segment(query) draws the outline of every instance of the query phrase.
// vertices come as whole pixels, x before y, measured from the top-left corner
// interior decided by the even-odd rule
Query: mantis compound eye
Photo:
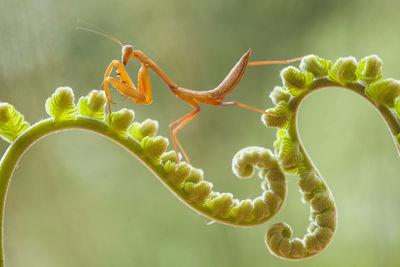
[[[129,60],[132,56],[134,52],[134,47],[131,45],[126,45],[122,47],[122,57],[121,62],[122,60],[123,65],[125,65],[127,64]]]

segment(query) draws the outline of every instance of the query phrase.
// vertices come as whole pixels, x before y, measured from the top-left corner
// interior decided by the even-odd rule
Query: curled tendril
[[[177,163],[175,151],[166,151],[169,143],[167,137],[157,136],[158,122],[148,119],[142,122],[134,122],[134,111],[123,109],[106,116],[104,111],[106,102],[104,92],[91,91],[88,96],[80,98],[76,106],[74,102],[74,95],[72,89],[68,87],[60,87],[55,92],[46,102],[46,111],[50,117],[31,126],[25,121],[23,116],[15,110],[14,106],[4,103],[0,104],[0,137],[11,143],[9,148],[0,163],[0,196],[3,201],[0,206],[0,213],[3,217],[5,194],[13,171],[21,156],[31,145],[44,136],[61,130],[78,129],[86,129],[102,135],[121,145],[137,157],[179,198],[191,208],[214,221],[237,226],[248,226],[257,225],[265,222],[277,214],[283,203],[286,196],[286,183],[284,174],[275,155],[269,150],[259,147],[252,147],[241,150],[235,156],[232,164],[234,173],[239,177],[249,177],[254,173],[254,169],[258,169],[261,180],[261,191],[259,196],[253,199],[237,199],[230,193],[214,192],[212,183],[206,181],[202,170],[191,166],[185,162]],[[1,238],[0,248],[3,249],[3,239]],[[4,264],[4,255],[1,259],[1,264]]]
[[[400,82],[392,79],[382,80],[382,61],[376,56],[366,57],[358,63],[354,57],[340,58],[334,63],[310,54],[303,58],[299,69],[291,66],[281,71],[282,86],[276,86],[270,96],[276,106],[267,110],[271,115],[262,115],[262,121],[268,127],[277,128],[277,139],[274,143],[274,152],[261,147],[248,147],[241,150],[234,156],[232,163],[233,173],[240,178],[250,178],[257,168],[261,182],[261,191],[259,196],[253,199],[237,199],[230,193],[221,193],[213,190],[213,185],[204,179],[204,172],[184,162],[178,162],[174,151],[167,151],[168,139],[157,135],[158,122],[148,119],[142,122],[134,122],[134,111],[126,109],[106,115],[105,110],[106,99],[103,92],[91,91],[87,97],[81,97],[75,106],[73,90],[68,87],[60,87],[46,102],[45,108],[50,117],[31,126],[25,121],[23,116],[7,103],[0,103],[0,137],[12,144],[0,161],[0,230],[3,229],[4,208],[7,189],[12,173],[23,154],[31,145],[44,136],[61,130],[84,129],[103,135],[125,148],[140,160],[182,201],[197,212],[215,221],[235,226],[251,226],[264,223],[278,213],[284,202],[286,195],[286,184],[284,172],[297,174],[303,202],[310,204],[310,224],[303,238],[293,238],[290,226],[283,222],[272,225],[266,233],[265,240],[270,252],[279,257],[292,260],[304,259],[318,254],[326,248],[334,236],[337,217],[334,199],[326,183],[305,151],[297,130],[297,114],[299,106],[304,98],[314,91],[326,87],[341,87],[354,91],[368,100],[378,111],[386,121],[400,154]],[[0,249],[3,253],[3,231],[0,231]],[[0,266],[4,266],[4,256],[2,252],[0,259]]]
[[[292,67],[285,68],[281,74],[283,86],[276,87],[270,95],[275,106],[266,111],[282,116],[279,121],[275,116],[264,115],[262,119],[266,126],[278,128],[277,139],[274,144],[276,154],[280,164],[286,173],[296,173],[300,177],[299,185],[303,201],[310,204],[310,222],[307,233],[303,238],[293,238],[291,227],[285,223],[278,223],[271,226],[266,235],[265,240],[270,252],[279,257],[292,260],[304,259],[316,255],[324,250],[329,244],[335,234],[337,216],[334,199],[327,185],[307,154],[300,139],[297,128],[297,114],[299,106],[305,97],[316,90],[326,87],[342,87],[355,92],[367,99],[379,112],[388,125],[398,150],[400,154],[400,82],[393,79],[382,79],[382,61],[375,55],[364,58],[358,63],[354,57],[340,58],[334,63],[320,58],[314,55],[310,55],[303,58],[300,64],[300,69]]]

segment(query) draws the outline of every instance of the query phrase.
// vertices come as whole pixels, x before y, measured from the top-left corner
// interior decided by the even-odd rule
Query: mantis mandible
[[[175,95],[185,101],[194,108],[194,110],[173,122],[169,125],[169,129],[178,165],[180,161],[178,152],[178,148],[182,153],[185,160],[190,164],[189,158],[185,152],[176,134],[200,112],[200,107],[197,103],[202,103],[217,106],[237,106],[272,116],[278,116],[235,101],[223,102],[224,98],[233,91],[241,80],[248,65],[249,66],[279,64],[285,64],[297,61],[302,59],[302,57],[288,60],[249,62],[251,50],[249,49],[239,60],[222,82],[216,88],[206,91],[195,91],[181,87],[171,80],[161,68],[140,50],[135,50],[132,45],[124,45],[118,39],[94,25],[84,22],[97,30],[79,27],[81,29],[93,32],[99,34],[112,40],[122,47],[122,54],[121,61],[113,60],[107,68],[100,89],[104,86],[105,93],[107,98],[110,112],[111,114],[111,100],[109,90],[109,84],[113,85],[120,94],[127,98],[131,99],[137,104],[151,104],[152,100],[152,92],[148,69],[150,69],[158,75]],[[133,58],[137,60],[142,64],[138,76],[138,89],[134,84],[124,67]],[[115,66],[117,73],[117,78],[112,77],[111,72]]]

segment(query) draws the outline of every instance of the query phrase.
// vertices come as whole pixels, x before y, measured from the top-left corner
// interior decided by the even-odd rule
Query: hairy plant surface
[[[6,195],[11,176],[18,162],[26,150],[39,139],[49,134],[64,130],[79,129],[91,131],[108,138],[128,150],[152,171],[154,175],[182,201],[198,213],[215,221],[234,226],[248,227],[261,224],[269,220],[278,213],[284,202],[287,190],[284,172],[299,175],[299,184],[302,200],[310,205],[310,223],[307,233],[301,238],[293,238],[291,227],[284,222],[272,224],[266,233],[265,240],[271,253],[282,258],[292,260],[302,260],[322,252],[330,243],[336,230],[337,214],[334,199],[326,183],[312,162],[301,141],[297,128],[297,115],[299,107],[305,97],[317,90],[327,87],[341,87],[352,91],[363,97],[373,105],[385,121],[394,139],[398,152],[400,152],[400,82],[393,79],[382,79],[382,61],[376,56],[369,56],[358,62],[353,57],[339,58],[335,63],[320,58],[314,55],[303,57],[299,69],[290,66],[282,70],[281,75],[283,84],[274,88],[270,95],[276,107],[265,110],[274,115],[263,115],[262,120],[267,127],[277,128],[277,138],[273,145],[274,151],[260,147],[247,147],[239,151],[233,158],[232,167],[234,174],[241,178],[250,178],[258,169],[261,183],[260,195],[253,199],[238,199],[228,192],[214,192],[212,184],[204,179],[203,171],[184,162],[177,164],[175,151],[167,151],[168,139],[157,135],[158,123],[150,118],[142,122],[134,122],[134,111],[125,109],[106,115],[105,111],[106,99],[103,92],[91,91],[87,97],[81,97],[75,106],[73,90],[67,87],[58,88],[46,102],[46,110],[50,117],[30,126],[23,117],[11,104],[0,103],[0,136],[10,144],[0,163],[0,232],[1,266],[4,266],[3,224]]]

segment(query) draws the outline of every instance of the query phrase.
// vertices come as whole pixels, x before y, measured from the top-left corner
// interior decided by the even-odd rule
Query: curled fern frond
[[[125,139],[128,138],[127,133],[128,127],[132,124],[134,117],[135,114],[133,110],[129,110],[125,108],[124,108],[120,110],[121,111],[111,113],[107,118],[107,122],[109,125],[109,129],[116,134],[121,138]]]
[[[23,132],[29,127],[29,123],[24,120],[24,116],[15,110],[14,106],[7,103],[0,103],[0,137],[6,141],[11,143]]]
[[[183,190],[188,194],[187,197],[188,201],[197,205],[201,205],[203,204],[205,199],[211,194],[213,185],[209,182],[205,181],[201,181],[197,183],[190,182],[184,183]]]
[[[382,67],[383,63],[381,59],[377,56],[376,55],[373,55],[366,57],[359,62],[356,73],[359,80],[360,80],[369,84],[373,82],[375,82],[381,79],[382,77]]]
[[[233,205],[233,195],[230,193],[213,193],[215,194],[210,194],[206,202],[206,206],[209,207],[213,215],[219,217],[226,217],[229,212],[230,212]]]
[[[342,57],[344,58],[340,58],[334,63],[333,67],[329,70],[329,79],[337,82],[341,85],[345,85],[349,83],[355,82],[357,79],[356,71],[357,69],[357,62],[355,58],[353,57]]]
[[[146,136],[146,137],[141,140],[141,145],[144,151],[144,156],[148,158],[150,160],[156,165],[160,164],[161,160],[160,158],[162,154],[166,151],[169,142],[167,138],[161,136],[153,137]]]
[[[334,201],[330,192],[327,188],[322,178],[318,177],[317,173],[303,161],[297,165],[297,173],[300,177],[299,185],[303,196],[303,200],[310,203],[310,225],[308,228],[308,232],[302,239],[296,238],[292,238],[292,231],[290,226],[285,223],[278,223],[270,227],[266,235],[266,242],[271,253],[286,259],[302,259],[316,255],[325,249],[329,244],[332,238],[336,228],[336,210]]]
[[[391,108],[395,108],[395,104],[396,98],[400,96],[400,83],[398,80],[390,79],[386,79],[371,84],[370,86],[366,88],[366,95],[371,99],[376,102],[380,104],[385,105]]]
[[[289,116],[290,112],[289,111],[289,107],[287,102],[281,101],[278,105],[273,108],[268,109],[265,111],[274,115],[270,115],[264,114],[262,116],[262,120],[264,124],[268,127],[277,128],[287,128],[289,124]]]
[[[46,111],[51,117],[31,126],[25,122],[23,116],[7,103],[0,103],[0,136],[7,141],[12,143],[0,162],[0,179],[5,186],[0,187],[1,204],[4,210],[6,191],[13,171],[22,155],[31,145],[42,137],[58,131],[70,129],[85,129],[103,135],[124,147],[138,158],[181,200],[200,214],[214,221],[235,226],[254,226],[266,222],[278,213],[284,202],[287,191],[284,172],[296,174],[299,178],[299,186],[303,202],[310,205],[309,225],[303,238],[293,238],[291,227],[283,222],[272,225],[264,238],[271,253],[284,259],[297,260],[308,258],[322,252],[330,243],[335,233],[337,218],[335,202],[327,184],[308,156],[299,136],[297,126],[297,113],[302,100],[311,93],[319,89],[330,86],[347,88],[366,98],[378,111],[386,121],[400,154],[400,82],[392,79],[381,80],[382,61],[376,56],[365,57],[357,66],[357,61],[352,57],[338,59],[335,64],[311,54],[303,58],[299,69],[292,67],[285,68],[281,73],[282,85],[276,87],[270,96],[276,106],[266,111],[278,116],[263,116],[263,121],[267,127],[277,127],[277,138],[274,144],[274,153],[262,147],[248,147],[241,150],[233,157],[232,166],[233,173],[240,178],[250,178],[257,170],[261,181],[261,193],[253,199],[236,199],[232,193],[213,191],[213,184],[205,180],[203,171],[184,162],[179,163],[175,151],[167,151],[168,139],[157,135],[158,122],[148,119],[141,123],[133,123],[134,112],[126,108],[105,116],[104,109],[106,101],[103,92],[93,91],[87,96],[80,99],[76,109],[72,89],[68,87],[59,88],[46,102]],[[2,235],[4,214],[0,213],[0,248],[4,248]],[[5,261],[0,252],[0,265]]]
[[[337,214],[334,199],[326,183],[315,167],[305,151],[298,134],[297,123],[297,114],[300,103],[310,93],[322,88],[331,86],[347,88],[366,98],[371,102],[386,121],[400,154],[400,82],[393,79],[382,80],[382,61],[375,55],[366,57],[357,64],[356,59],[352,57],[340,58],[333,64],[314,55],[303,57],[300,66],[301,72],[292,67],[286,68],[282,74],[283,86],[287,87],[292,96],[284,102],[289,108],[285,109],[285,116],[290,118],[290,123],[277,130],[277,138],[274,143],[275,153],[283,170],[288,173],[293,173],[299,176],[299,185],[303,202],[310,204],[310,223],[303,238],[293,238],[291,227],[285,223],[278,223],[271,226],[265,237],[267,245],[270,251],[277,256],[286,259],[295,260],[304,259],[321,253],[330,243],[334,235],[337,222]],[[314,78],[303,83],[292,82],[293,77],[304,77],[304,73],[311,73]],[[282,110],[282,104],[274,101],[275,107],[268,111]],[[265,124],[270,127],[274,125]],[[307,79],[298,79],[302,81]]]
[[[305,90],[309,88],[309,86],[313,80],[313,76],[312,73],[309,73],[303,72],[296,68],[291,66],[284,68],[281,72],[281,77],[283,84],[283,85],[287,87],[292,96],[296,96],[300,94]]]
[[[167,152],[166,152],[163,154],[162,155],[160,159],[161,159],[162,164],[166,165],[165,164],[169,161],[172,163],[177,163],[178,161],[176,154],[174,150],[172,150]],[[179,158],[180,156],[179,160],[181,160],[181,155],[179,152]]]
[[[280,164],[286,172],[290,172],[291,173],[296,172],[298,167],[301,162],[303,157],[300,151],[299,147],[299,143],[290,136],[287,131],[281,131],[281,135],[279,136],[280,140],[276,142],[280,144],[278,145],[276,150]]]
[[[236,218],[236,223],[251,221],[254,215],[255,217],[255,211],[253,201],[249,199],[244,199],[246,200],[236,201],[234,205],[234,206],[231,210],[232,217]]]
[[[90,92],[88,96],[82,97],[79,99],[77,107],[78,112],[80,115],[92,117],[100,120],[104,120],[105,118],[105,107],[107,100],[104,91],[103,91],[94,90]]]
[[[45,106],[46,112],[52,117],[53,117],[55,122],[62,121],[72,120],[76,119],[77,111],[76,107],[74,103],[74,93],[70,87],[59,87],[51,97],[47,99]]]
[[[147,119],[141,123],[135,122],[133,123],[129,129],[129,131],[130,135],[139,141],[142,141],[143,138],[148,137],[153,137],[156,135],[158,128],[158,122],[154,120],[148,119]]]
[[[331,61],[320,58],[318,56],[314,55],[310,55],[303,57],[300,64],[300,70],[307,72],[312,73],[314,77],[318,78],[321,77],[328,75],[328,73],[333,64]]]
[[[270,150],[259,147],[247,147],[247,148],[240,150],[234,157],[232,164],[233,171],[237,177],[243,178],[247,178],[253,175],[255,166],[260,169],[259,177],[263,179],[262,188],[264,192],[262,196],[252,201],[252,213],[255,221],[262,221],[273,217],[280,209],[286,196],[286,183],[284,175],[276,158]]]
[[[204,173],[202,169],[192,168],[194,167],[192,167],[188,177],[185,180],[186,183],[198,183],[204,179]]]
[[[283,101],[283,102],[287,102],[290,100],[291,96],[290,92],[287,89],[287,88],[279,86],[275,86],[273,90],[270,94],[269,96],[274,104],[276,105]]]
[[[235,175],[240,178],[248,178],[254,175],[255,167],[256,166],[259,168],[265,169],[269,169],[274,168],[279,169],[279,165],[276,159],[273,154],[270,150],[259,147],[247,147],[247,148],[240,150],[234,157],[232,161],[232,169]]]
[[[168,162],[164,167],[166,171],[167,174],[166,179],[170,182],[174,183],[176,185],[180,185],[190,174],[191,168],[192,167],[185,162],[178,163],[180,164],[176,166],[176,163]]]

